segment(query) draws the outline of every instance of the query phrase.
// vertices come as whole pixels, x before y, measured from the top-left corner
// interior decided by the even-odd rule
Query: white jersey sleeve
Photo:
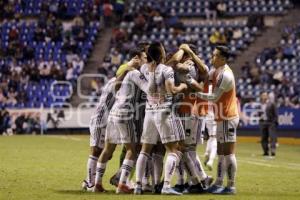
[[[229,91],[234,85],[234,79],[233,74],[229,71],[224,71],[222,74],[221,72],[217,78],[216,88],[219,88],[225,91]]]
[[[145,77],[141,72],[137,70],[135,70],[128,72],[128,73],[125,78],[131,81],[137,86],[144,92],[147,93],[148,89],[148,83]]]
[[[174,75],[174,71],[172,67],[168,66],[165,66],[164,70],[163,68],[163,76],[166,82],[166,80],[168,80],[174,83],[175,83]]]

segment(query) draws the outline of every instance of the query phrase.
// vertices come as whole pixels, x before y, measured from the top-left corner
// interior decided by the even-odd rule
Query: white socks
[[[222,186],[223,184],[224,175],[226,171],[226,167],[225,156],[223,155],[218,155],[218,159],[217,174],[217,179],[216,177],[215,185]]]
[[[149,184],[150,178],[151,176],[153,181],[153,164],[152,159],[150,156],[149,159],[148,159],[145,171],[145,173],[142,180],[142,185],[145,185]]]
[[[150,158],[149,154],[148,154],[144,152],[140,152],[140,153],[137,160],[136,169],[136,183],[137,185],[141,185],[142,183],[142,179],[145,173],[145,171],[148,159]]]
[[[119,184],[126,184],[128,178],[131,172],[134,165],[134,161],[132,160],[124,159],[123,163],[121,167],[122,171],[121,172],[120,181],[119,179]]]
[[[227,187],[234,187],[235,185],[235,179],[237,168],[237,163],[236,159],[235,154],[225,155],[226,170],[228,178]]]
[[[202,165],[199,157],[196,152],[197,151],[189,151],[188,153],[191,158],[194,162],[196,172],[200,179],[201,180],[203,180],[207,178],[207,174],[206,174]]]
[[[184,183],[184,167],[183,160],[181,160],[178,165],[176,169],[177,181],[177,183],[175,184],[179,185],[183,185]]]
[[[104,175],[106,168],[106,164],[108,163],[99,163],[98,161],[97,166],[96,173],[95,184],[99,184],[102,185],[102,179]]]
[[[167,156],[165,167],[164,184],[163,188],[168,188],[170,187],[170,183],[173,176],[175,172],[177,166],[180,160],[180,156],[175,153],[168,153]]]
[[[196,167],[195,162],[192,156],[193,156],[193,152],[191,157],[190,152],[185,152],[183,156],[184,165],[187,173],[190,177],[190,179],[193,185],[197,184],[198,183],[199,183],[197,170]]]
[[[209,158],[208,163],[208,165],[212,166],[217,153],[217,141],[216,137],[210,137],[207,142],[207,147],[206,151],[208,151],[208,154],[207,154]]]
[[[91,186],[95,185],[95,181],[96,169],[98,159],[99,158],[91,155],[90,155],[88,160],[87,163],[87,176],[86,181],[88,182],[89,186]]]

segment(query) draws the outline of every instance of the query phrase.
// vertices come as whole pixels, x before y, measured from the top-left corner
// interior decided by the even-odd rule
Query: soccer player
[[[82,186],[83,190],[94,191],[96,168],[98,159],[103,150],[104,146],[105,138],[105,134],[107,123],[107,119],[110,111],[115,101],[115,97],[116,93],[125,74],[139,64],[139,59],[133,58],[128,64],[124,70],[123,74],[122,74],[109,80],[107,84],[104,87],[94,115],[91,118],[89,127],[90,133],[90,138],[91,154],[89,157],[87,164],[87,178],[83,181]]]
[[[126,148],[126,155],[121,168],[122,168],[119,183],[117,188],[116,193],[130,193],[133,191],[126,184],[128,178],[133,168],[136,158],[136,143],[140,140],[136,134],[133,122],[133,115],[135,111],[133,107],[135,104],[135,95],[138,87],[145,92],[147,92],[147,85],[148,83],[143,75],[137,70],[132,70],[126,74],[122,83],[121,87],[117,93],[116,100],[109,114],[108,121],[105,138],[105,147],[103,151],[100,156],[99,161],[97,165],[96,184],[95,189],[101,192],[104,191],[102,184],[102,178],[106,169],[106,165],[111,156],[114,151],[117,144],[123,144]],[[146,54],[141,51],[137,52],[140,61],[135,67],[137,68],[146,62]]]
[[[217,178],[215,182],[207,191],[216,194],[236,194],[235,179],[237,169],[237,165],[235,153],[236,136],[236,132],[239,120],[239,117],[237,104],[234,74],[227,63],[230,54],[229,49],[225,46],[216,46],[213,52],[211,62],[214,68],[211,70],[213,90],[212,94],[201,92],[196,93],[201,99],[214,102],[214,107],[215,119],[217,122],[217,139],[218,143],[217,145],[218,163]],[[228,179],[227,185],[224,189],[223,184],[224,175],[227,171]]]
[[[182,194],[173,190],[170,184],[171,179],[174,174],[176,166],[180,160],[182,155],[177,148],[177,143],[180,139],[183,132],[182,124],[176,122],[175,117],[176,119],[175,113],[171,110],[172,102],[172,95],[187,89],[187,84],[180,84],[177,88],[174,83],[174,72],[172,68],[162,64],[165,60],[165,50],[161,43],[154,42],[150,45],[147,51],[148,67],[148,77],[146,77],[149,82],[149,93],[147,97],[146,111],[144,123],[144,127],[141,140],[142,148],[137,161],[136,170],[136,185],[134,193],[137,194],[142,194],[142,178],[145,172],[145,167],[153,147],[158,142],[159,138],[166,148],[167,152],[167,157],[165,165],[164,185],[161,194],[172,194],[179,195]]]
[[[204,119],[205,123],[204,123],[208,133],[208,138],[204,155],[205,160],[204,161],[204,165],[211,171],[213,167],[213,163],[217,153],[217,141],[216,134],[217,126],[216,122],[214,118],[213,106],[211,102],[209,100],[207,108],[207,114]],[[213,81],[209,80],[208,85],[208,93],[211,94],[213,89],[212,86],[212,82]]]
[[[98,159],[104,147],[105,132],[107,121],[108,114],[115,100],[115,90],[116,76],[115,78],[110,79],[104,87],[99,101],[96,110],[94,114],[91,118],[89,126],[90,136],[90,140],[91,154],[89,157],[87,164],[87,178],[83,182],[81,187],[85,190],[90,191],[94,188],[95,182],[96,167]]]
[[[196,98],[193,91],[198,91],[202,90],[202,86],[198,83],[202,78],[207,76],[208,72],[208,68],[200,58],[196,54],[196,48],[192,46],[193,51],[190,46],[186,44],[183,44],[170,60],[173,61],[173,65],[175,70],[175,82],[179,83],[182,82],[186,83],[190,88],[185,92],[184,96],[178,103],[179,107],[177,110],[181,119],[181,121],[185,130],[185,139],[179,143],[183,154],[183,158],[182,163],[178,167],[178,181],[174,189],[181,192],[184,190],[184,176],[183,169],[180,169],[180,167],[184,166],[190,178],[191,182],[190,186],[186,188],[185,193],[200,193],[204,191],[204,189],[208,188],[212,181],[211,177],[208,177],[203,168],[197,157],[199,158],[196,153],[197,142],[197,136],[196,132],[194,116],[192,114],[192,109],[194,105]],[[187,69],[185,73],[185,69]]]

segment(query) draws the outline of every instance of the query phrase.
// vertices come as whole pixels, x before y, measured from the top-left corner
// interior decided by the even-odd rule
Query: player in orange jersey
[[[227,61],[230,55],[229,50],[226,46],[217,46],[214,51],[212,57],[211,62],[214,68],[210,72],[212,79],[213,91],[211,94],[198,91],[197,96],[204,100],[214,102],[213,106],[214,110],[215,118],[217,122],[217,139],[218,143],[217,148],[217,153],[219,158],[218,163],[217,178],[215,182],[207,191],[216,194],[236,194],[235,179],[237,168],[237,164],[235,155],[236,133],[237,125],[238,127],[239,118],[236,95],[235,80],[233,72],[227,64]],[[223,187],[223,179],[226,172],[228,176],[228,183],[226,187]]]

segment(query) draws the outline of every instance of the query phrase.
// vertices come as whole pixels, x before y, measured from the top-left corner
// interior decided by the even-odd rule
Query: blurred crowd
[[[258,85],[268,85],[271,90],[271,94],[277,99],[278,106],[285,107],[296,108],[300,108],[300,101],[299,97],[300,95],[299,72],[297,60],[299,60],[299,54],[297,54],[300,42],[296,42],[300,40],[300,24],[290,27],[285,27],[282,33],[282,38],[280,46],[273,48],[265,48],[262,53],[258,55],[256,64],[245,63],[242,67],[242,74],[241,78],[247,79],[248,78],[252,81],[248,83],[253,86]],[[298,74],[296,78],[294,75],[294,73]]]

